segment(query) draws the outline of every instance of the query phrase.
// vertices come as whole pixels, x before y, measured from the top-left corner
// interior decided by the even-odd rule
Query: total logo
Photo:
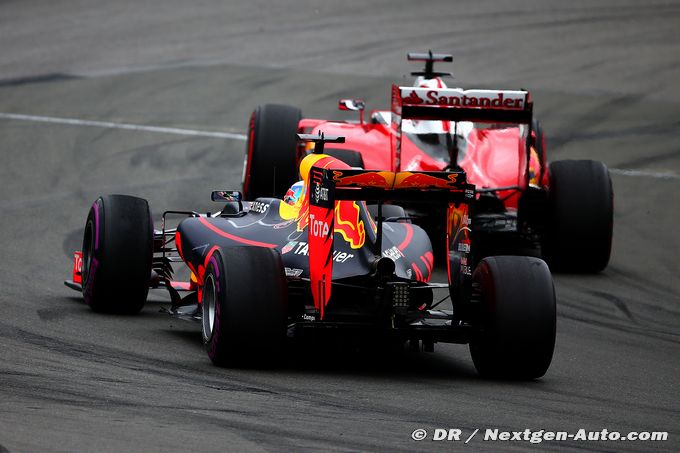
[[[319,238],[324,238],[328,236],[330,229],[329,223],[315,218],[314,214],[310,214],[309,219],[310,217],[310,232],[312,236]]]

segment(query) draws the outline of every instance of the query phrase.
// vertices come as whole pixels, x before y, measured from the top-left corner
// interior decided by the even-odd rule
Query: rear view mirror
[[[345,111],[361,111],[365,109],[365,101],[358,99],[353,100],[351,99],[340,99],[339,102],[339,109]]]
[[[242,196],[241,192],[237,191],[213,191],[211,195],[211,200],[215,202],[242,202]]]
[[[360,99],[340,99],[339,102],[338,109],[344,111],[359,111],[360,122],[361,126],[364,126],[364,116],[365,102]]]

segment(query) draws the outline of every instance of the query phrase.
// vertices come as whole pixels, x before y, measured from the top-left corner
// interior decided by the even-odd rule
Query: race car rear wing
[[[347,200],[378,201],[379,212],[383,201],[416,201],[420,203],[438,203],[448,206],[446,219],[448,239],[447,246],[450,251],[459,250],[458,243],[467,239],[466,253],[469,253],[468,216],[465,214],[465,221],[453,222],[454,215],[468,212],[468,205],[475,199],[475,187],[466,182],[466,175],[464,171],[444,172],[409,172],[373,171],[350,169],[328,169],[312,166],[309,177],[309,229],[308,233],[310,278],[313,300],[323,319],[324,308],[330,299],[333,261],[335,220],[335,201]],[[379,214],[374,254],[378,257],[382,256],[382,219]],[[466,254],[465,264],[469,263]]]
[[[533,111],[533,103],[529,92],[524,90],[486,90],[478,89],[466,90],[455,88],[442,88],[438,89],[414,87],[408,87],[392,85],[391,114],[392,127],[395,131],[391,144],[394,167],[398,172],[401,168],[401,123],[403,119],[451,121],[466,121],[482,123],[498,123],[527,124],[531,127]]]

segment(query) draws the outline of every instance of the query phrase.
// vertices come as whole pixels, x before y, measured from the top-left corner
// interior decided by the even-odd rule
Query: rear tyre
[[[251,116],[249,124],[248,139],[244,163],[242,183],[244,198],[248,200],[253,200],[259,197],[283,196],[291,185],[297,181],[297,137],[298,125],[303,116],[300,109],[283,105],[269,104],[257,107]]]
[[[351,167],[356,168],[364,168],[364,165],[362,155],[358,152],[346,149],[342,149],[324,148],[324,154],[334,157],[342,161]]]
[[[607,266],[610,257],[613,231],[613,193],[611,179],[606,165],[601,162],[588,160],[554,161],[550,166],[550,184],[548,225],[543,243],[543,256],[554,270],[573,272],[599,272]]]
[[[209,356],[213,363],[219,366],[228,366],[248,364],[258,366],[268,366],[273,364],[280,356],[287,334],[287,289],[284,269],[280,253],[273,249],[254,247],[232,247],[216,250],[209,259],[204,280],[202,301],[203,339]]]
[[[494,378],[523,379],[537,379],[545,374],[551,362],[555,343],[556,323],[556,303],[552,278],[546,262],[536,258],[513,256],[496,256],[483,259],[473,273],[473,281],[479,289],[481,333],[470,342],[470,351],[475,367],[481,376]]]
[[[94,311],[103,312],[131,314],[138,313],[144,306],[148,293],[153,253],[153,225],[147,200],[125,195],[107,195],[97,199],[90,210],[85,227],[83,243],[83,267],[82,271],[83,285],[83,294],[85,301]]]

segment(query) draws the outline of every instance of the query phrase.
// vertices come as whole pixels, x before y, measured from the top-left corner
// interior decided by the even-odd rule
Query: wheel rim
[[[212,336],[215,321],[216,303],[216,289],[214,277],[211,273],[205,279],[203,291],[202,309],[203,329],[203,335],[205,340],[209,340]]]

